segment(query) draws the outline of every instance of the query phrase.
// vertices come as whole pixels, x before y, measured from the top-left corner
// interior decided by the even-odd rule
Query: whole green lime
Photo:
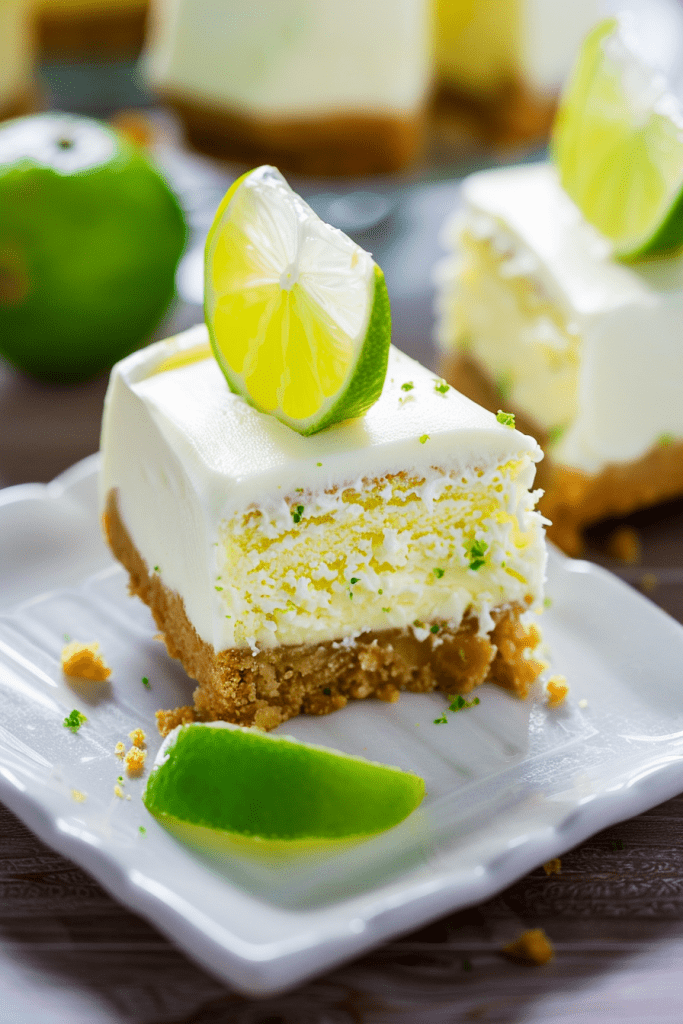
[[[146,341],[173,299],[175,271],[185,243],[186,229],[181,209],[164,179],[143,152],[98,121],[66,114],[44,114],[12,120],[0,127],[0,353],[19,368],[44,380],[73,382],[94,376]]]

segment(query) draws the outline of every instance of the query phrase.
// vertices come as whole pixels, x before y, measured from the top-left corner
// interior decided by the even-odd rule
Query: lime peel
[[[370,837],[392,827],[408,816],[420,803],[425,793],[424,781],[417,775],[328,748],[223,722],[181,725],[168,735],[159,751],[143,797],[146,808],[166,827],[182,838],[205,845],[217,845],[223,837],[240,845],[296,849]]]
[[[551,150],[563,187],[590,222],[612,241],[615,254],[626,259],[672,251],[683,246],[683,112],[676,97],[668,89],[662,75],[642,61],[627,18],[623,16],[601,21],[587,37],[562,99],[553,131]]]
[[[265,165],[245,174],[232,185],[219,207],[206,243],[205,316],[213,351],[231,389],[260,411],[271,414],[306,436],[338,422],[363,415],[380,396],[386,375],[391,333],[390,305],[384,276],[368,254],[342,232],[324,223],[290,187],[276,169]]]

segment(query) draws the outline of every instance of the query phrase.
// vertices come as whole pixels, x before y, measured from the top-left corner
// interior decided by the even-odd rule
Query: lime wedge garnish
[[[327,748],[222,723],[182,725],[170,735],[162,748],[160,762],[149,778],[143,800],[148,810],[166,826],[182,824],[227,835],[243,841],[289,844],[316,843],[371,836],[398,824],[418,806],[424,795],[424,781],[416,775]]]
[[[291,188],[275,167],[262,166],[244,175],[230,188],[217,212],[206,243],[205,314],[214,353],[231,389],[246,398],[255,408],[275,416],[302,434],[312,434],[335,422],[362,415],[379,397],[385,377],[391,333],[389,303],[384,277],[370,255],[340,231],[323,222]]]
[[[677,98],[668,90],[665,79],[638,55],[628,22],[624,17],[604,20],[587,36],[560,105],[553,133],[552,150],[563,187],[591,223],[612,241],[616,255],[629,257],[673,250],[683,244],[683,112]]]

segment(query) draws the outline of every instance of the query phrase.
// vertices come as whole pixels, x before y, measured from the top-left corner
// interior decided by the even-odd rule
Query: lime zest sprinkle
[[[151,685],[149,681],[148,677],[144,676],[142,678],[142,684],[147,688],[151,688]]]
[[[410,381],[403,383],[401,386],[401,390],[408,392],[414,388],[414,383],[411,381]]]
[[[430,628],[430,632],[433,634],[437,634],[440,630],[440,626],[437,624],[433,624]]]
[[[304,512],[304,505],[297,505],[295,509],[290,509],[293,521],[296,524],[300,523],[302,516]]]
[[[322,467],[322,462],[318,462],[315,464],[319,467]]]
[[[515,428],[515,416],[511,413],[507,413],[499,409],[496,415],[497,421],[503,425],[513,429]]]
[[[425,444],[428,439],[429,439],[430,435],[428,434],[423,434],[419,439],[419,440],[421,444]]]
[[[488,545],[485,541],[474,539],[471,543],[467,552],[470,561],[469,568],[475,571],[479,570],[485,563],[485,554],[488,549]]]
[[[667,447],[671,445],[674,441],[674,434],[666,432],[659,435],[657,439],[657,444],[661,447]]]
[[[466,656],[465,652],[463,648],[459,648],[459,656],[462,661],[466,661]]]
[[[438,718],[433,720],[435,725],[436,724],[447,724],[448,720],[446,716],[445,712]]]
[[[146,833],[146,828],[143,826],[139,826],[139,832],[141,835],[145,835]]]
[[[381,588],[379,589],[378,590],[378,595],[382,595],[383,593],[383,589]]]
[[[385,613],[388,613],[392,610],[388,607],[382,607],[382,611]]]
[[[464,709],[470,708],[479,704],[481,700],[477,697],[474,697],[471,701],[467,701],[460,693],[453,700],[448,709],[453,712],[457,712]]]
[[[543,600],[543,607],[545,608],[549,608],[551,607],[553,602],[551,597],[547,596],[545,596]]]
[[[73,709],[68,716],[65,717],[63,721],[63,726],[71,730],[74,735],[87,720],[87,717],[77,709]]]
[[[155,565],[153,571],[158,573],[160,570],[158,565]]]
[[[215,588],[215,590],[219,592],[223,591],[223,587],[221,586],[216,585]]]
[[[444,394],[451,388],[445,381],[441,380],[436,380],[434,390],[440,394]]]
[[[361,580],[358,579],[360,578],[352,577],[350,579],[350,584],[352,584],[352,585],[357,583]]]
[[[432,571],[436,578],[438,579],[442,579],[445,573],[445,569],[438,567],[434,567]]]

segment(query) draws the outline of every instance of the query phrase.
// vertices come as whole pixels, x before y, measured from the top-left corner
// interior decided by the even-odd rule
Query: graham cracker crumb
[[[87,795],[83,792],[79,790],[72,788],[71,791],[71,796],[74,801],[81,803],[86,801]]]
[[[547,876],[554,874],[561,874],[561,862],[560,858],[554,858],[543,864],[543,868]]]
[[[121,799],[123,799],[124,795],[120,785],[116,784],[114,788],[114,791],[115,795]]]
[[[74,640],[67,644],[63,649],[61,655],[61,663],[63,672],[68,675],[93,681],[103,681],[109,678],[112,670],[104,661],[103,657],[99,653],[99,642],[84,643]]]
[[[125,757],[125,762],[126,770],[129,776],[137,776],[141,774],[144,769],[146,757],[146,751],[134,746],[127,753]]]
[[[119,759],[123,759],[125,755],[125,746],[123,742],[119,741],[116,745],[114,749],[115,754]]]
[[[548,696],[547,703],[549,707],[555,707],[561,705],[564,701],[569,691],[569,688],[566,683],[566,678],[561,675],[557,675],[551,677],[548,681],[546,688]]]
[[[193,707],[184,706],[170,710],[158,710],[155,714],[158,729],[160,733],[164,737],[179,725],[191,724],[196,718]]]
[[[548,938],[542,929],[530,929],[525,931],[513,942],[503,947],[502,952],[509,958],[518,962],[533,965],[543,965],[552,959],[554,955],[554,950]]]
[[[658,579],[655,573],[647,572],[643,574],[641,581],[641,588],[647,593],[652,593],[656,588],[658,584]]]
[[[144,732],[141,728],[136,728],[128,734],[131,741],[135,747],[140,748],[145,747],[146,736]]]
[[[641,543],[639,535],[633,527],[623,526],[614,530],[608,538],[607,547],[608,554],[624,564],[638,564],[641,559]]]

